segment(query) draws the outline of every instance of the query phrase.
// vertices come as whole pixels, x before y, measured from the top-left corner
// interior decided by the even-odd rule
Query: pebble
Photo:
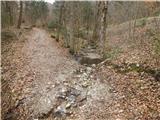
[[[93,70],[92,69],[91,67],[87,67],[86,69],[88,74],[89,73]]]
[[[88,73],[83,72],[85,73],[81,74],[85,77],[89,76],[86,74]]]
[[[61,91],[63,93],[67,92],[68,91],[67,88],[63,87]]]
[[[82,102],[87,99],[87,96],[85,95],[83,95],[77,98],[77,102]]]
[[[71,107],[71,103],[70,102],[66,104],[66,109],[70,108]]]
[[[75,103],[76,97],[73,95],[71,95],[67,97],[67,101],[71,103],[71,104]]]
[[[96,65],[94,64],[92,64],[92,67],[96,67]]]
[[[89,84],[86,80],[82,85],[82,87],[86,88],[90,85]]]
[[[65,115],[67,112],[65,108],[61,106],[58,106],[56,110],[55,111],[55,115],[59,117],[64,116],[65,116]]]
[[[78,96],[80,95],[81,91],[74,88],[72,89],[71,90],[71,95]]]
[[[90,74],[90,78],[93,78],[95,76],[91,75]]]

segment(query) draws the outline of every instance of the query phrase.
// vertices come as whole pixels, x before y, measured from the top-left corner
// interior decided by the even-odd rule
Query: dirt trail
[[[98,101],[108,99],[109,96],[108,91],[108,86],[101,83],[98,80],[94,81],[91,80],[91,73],[93,69],[90,67],[83,67],[76,62],[75,60],[71,59],[71,57],[68,53],[66,49],[64,49],[57,43],[49,37],[49,34],[45,30],[34,28],[23,49],[24,54],[28,57],[29,65],[34,73],[35,76],[33,84],[31,88],[32,94],[28,97],[28,101],[25,102],[27,107],[29,111],[33,111],[33,116],[36,117],[43,116],[43,114],[48,114],[52,109],[52,113],[56,112],[56,107],[60,107],[63,108],[57,111],[60,112],[60,117],[66,117],[68,111],[65,113],[62,112],[66,111],[66,107],[68,104],[75,106],[79,107],[74,107],[69,110],[70,112],[74,112],[74,117],[72,114],[72,119],[86,119],[86,115],[85,112],[91,107],[97,107],[93,105]],[[61,103],[61,98],[65,99]],[[104,106],[101,102],[99,105]],[[84,103],[84,100],[88,100]],[[76,73],[75,71],[80,71]],[[51,117],[53,120],[53,116]]]
[[[32,93],[31,97],[28,100],[27,106],[31,107],[32,108],[28,108],[32,110],[34,115],[40,114],[42,113],[46,113],[52,108],[54,103],[55,103],[54,99],[56,94],[56,89],[55,91],[57,85],[61,85],[70,74],[78,67],[78,63],[70,58],[67,54],[67,52],[65,49],[59,48],[59,46],[54,40],[50,38],[48,33],[44,30],[36,28],[34,28],[25,45],[23,49],[23,53],[27,56],[29,61],[29,65],[35,76],[33,86],[31,89]]]
[[[99,101],[107,101],[109,97],[108,89],[108,85],[101,83],[99,79],[91,75],[95,70],[96,65],[88,67],[83,66],[73,59],[72,58],[67,49],[61,47],[55,40],[51,38],[49,33],[46,30],[38,28],[33,28],[27,32],[24,28],[21,39],[19,39],[14,41],[8,45],[4,46],[3,51],[3,60],[3,72],[2,74],[4,82],[8,82],[7,86],[10,88],[3,87],[4,94],[4,98],[3,102],[4,108],[8,108],[4,111],[3,115],[6,120],[11,119],[26,120],[37,119],[42,118],[47,120],[62,119],[68,119],[85,120],[88,116],[88,111],[90,114],[90,109],[95,108],[99,105],[100,110],[103,106],[103,102]],[[8,94],[10,94],[11,99],[7,98]],[[98,104],[94,104],[98,102]]]
[[[96,81],[92,80],[93,76],[90,74],[94,71],[92,67],[85,67],[80,65],[76,61],[72,59],[67,50],[61,47],[54,39],[50,38],[49,33],[42,29],[34,28],[29,35],[27,40],[24,45],[22,51],[24,55],[28,61],[28,65],[31,72],[32,70],[32,79],[33,79],[32,83],[28,88],[23,91],[24,93],[25,99],[23,103],[23,107],[28,113],[27,118],[37,118],[42,117],[48,119],[53,119],[57,118],[62,119],[62,118],[67,119],[86,119],[87,115],[86,114],[89,109],[96,108],[99,104],[99,108],[103,107],[103,103],[95,104],[99,101],[104,101],[108,100],[109,96],[108,90],[108,86],[103,84],[97,79]]]

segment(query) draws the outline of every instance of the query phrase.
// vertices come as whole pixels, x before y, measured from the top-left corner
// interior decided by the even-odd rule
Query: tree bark
[[[64,7],[64,3],[63,1],[60,7],[60,11],[59,20],[58,27],[57,38],[57,42],[58,42],[60,38],[59,39],[60,35],[61,28],[63,25],[62,24],[62,20]]]
[[[97,2],[96,5],[96,13],[94,21],[94,28],[92,38],[90,41],[91,45],[94,45],[92,46],[96,45],[96,44],[98,40],[98,34],[99,28],[100,24],[99,26],[100,22],[99,18],[100,14],[100,2]]]
[[[23,7],[23,3],[24,2],[20,1],[20,9],[18,22],[17,28],[19,29],[21,27],[22,19],[22,15]]]
[[[11,7],[8,1],[6,1],[6,5],[7,13],[9,17],[9,22],[8,26],[13,25],[13,20],[12,17],[13,19],[11,11]]]
[[[105,47],[106,41],[106,35],[107,21],[106,22],[107,18],[108,6],[108,1],[105,1],[100,4],[102,4],[102,8],[101,13],[102,11],[101,15],[101,19],[100,34],[100,38],[99,43],[100,41],[99,49],[100,47],[100,53],[104,54]]]

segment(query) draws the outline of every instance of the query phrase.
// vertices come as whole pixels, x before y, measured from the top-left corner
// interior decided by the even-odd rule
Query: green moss
[[[146,18],[142,18],[142,19],[136,21],[136,27],[142,27],[146,25]]]
[[[112,59],[116,58],[119,53],[121,53],[121,49],[117,47],[118,48],[114,48],[110,51],[106,51],[104,54],[104,58],[107,59]]]
[[[57,28],[58,26],[57,22],[53,21],[50,21],[48,24],[48,28]]]

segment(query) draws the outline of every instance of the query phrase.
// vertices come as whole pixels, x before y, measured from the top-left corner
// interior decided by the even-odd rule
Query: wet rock
[[[77,98],[77,102],[82,102],[87,99],[87,92],[85,91],[83,92],[82,92],[80,96]]]
[[[51,34],[51,38],[56,38],[54,34]]]
[[[67,101],[72,104],[74,104],[76,100],[76,97],[73,95],[71,95],[67,97]]]
[[[92,75],[90,75],[91,80],[94,76]]]
[[[85,81],[82,85],[82,87],[87,88],[89,86],[89,82]]]
[[[65,87],[64,86],[61,90],[62,93],[64,93],[68,92],[68,89]]]
[[[58,93],[57,98],[64,99],[66,98],[66,93]]]
[[[78,78],[79,78],[82,76],[80,75],[75,76]]]
[[[73,107],[76,103],[76,100],[78,96],[80,96],[81,93],[82,92],[76,89],[71,89],[70,93],[71,94],[67,96],[66,101],[67,99],[66,109],[70,108],[73,104]]]
[[[87,69],[86,67],[87,73],[91,73],[92,69],[91,67],[87,67]]]
[[[83,78],[81,79],[85,81],[89,80],[85,77]]]
[[[69,91],[69,89],[65,87],[63,87],[59,90],[61,91],[59,93],[58,91],[57,98],[65,99],[66,98]]]
[[[84,72],[82,75],[83,77],[87,77],[88,76],[87,73]]]
[[[94,53],[87,53],[87,55],[83,56],[79,59],[79,62],[82,64],[86,64],[90,65],[93,64],[97,64],[101,62],[102,62],[103,58],[98,54]]]
[[[66,104],[66,109],[70,108],[72,104],[70,102]]]
[[[79,96],[81,92],[81,91],[74,88],[72,88],[70,92],[71,95],[75,96]]]
[[[67,111],[64,107],[60,106],[58,106],[54,113],[55,116],[58,117],[62,117],[66,116]]]
[[[91,65],[93,68],[97,66],[94,64]]]
[[[60,118],[64,118],[72,114],[73,112],[69,110],[67,110],[65,106],[61,105],[62,106],[58,106],[56,110],[54,112],[54,116],[58,118],[59,117]]]

